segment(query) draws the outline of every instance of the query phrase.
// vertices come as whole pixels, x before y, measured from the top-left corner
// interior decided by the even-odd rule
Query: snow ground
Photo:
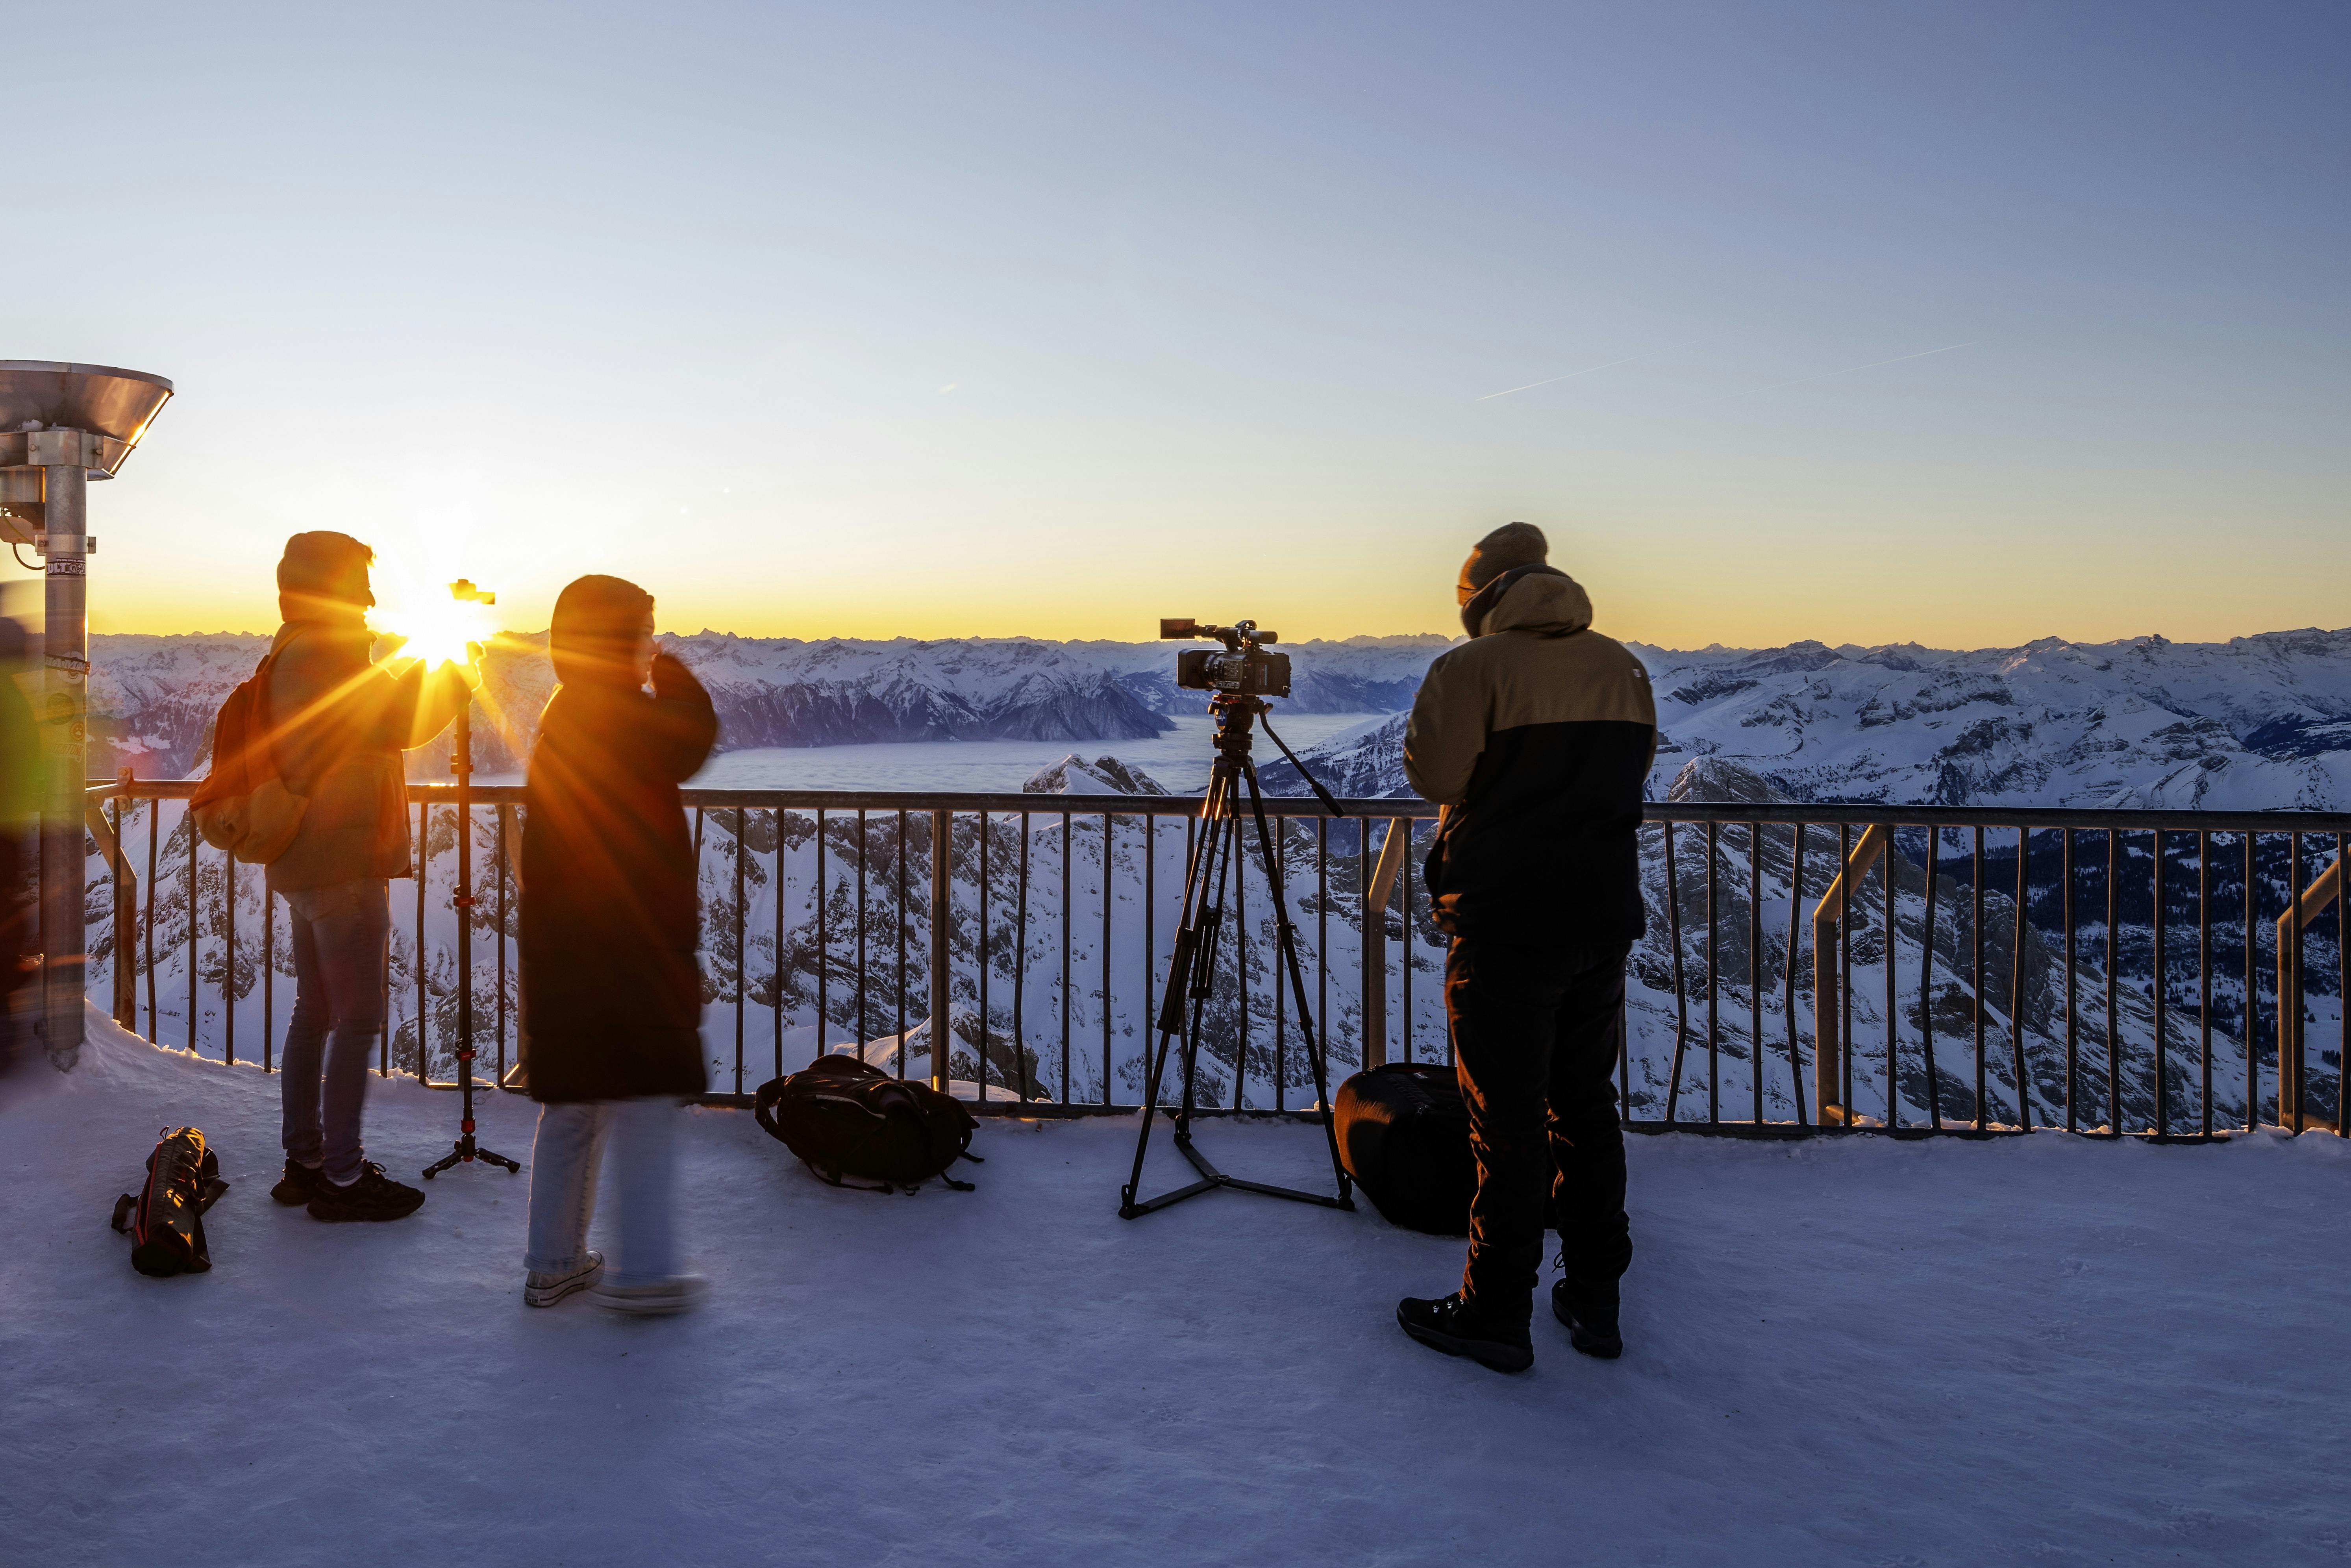
[[[466,1167],[436,1180],[418,1218],[385,1227],[322,1227],[266,1199],[277,1160],[275,1087],[256,1072],[146,1047],[95,1016],[81,1071],[14,1084],[0,1146],[0,1559],[12,1564],[1563,1563],[2335,1562],[2351,1555],[2351,1515],[2335,1476],[2351,1427],[2351,1260],[2340,1244],[2351,1150],[2329,1136],[2258,1136],[2215,1148],[2098,1145],[2054,1134],[1989,1145],[1635,1138],[1625,1360],[1589,1362],[1541,1318],[1536,1370],[1514,1380],[1414,1347],[1392,1324],[1395,1298],[1449,1288],[1460,1247],[1353,1216],[1219,1193],[1132,1225],[1113,1217],[1134,1123],[987,1124],[976,1192],[884,1197],[820,1186],[739,1112],[695,1112],[684,1153],[690,1247],[716,1289],[698,1317],[623,1323],[574,1301],[533,1312],[518,1298],[527,1177]],[[202,1125],[235,1186],[209,1218],[213,1273],[163,1281],[136,1276],[105,1218],[163,1124]],[[407,1180],[455,1134],[456,1099],[397,1080],[371,1086],[370,1152]],[[1311,1129],[1260,1124],[1207,1127],[1202,1144],[1230,1170],[1276,1180],[1312,1180],[1321,1145]],[[532,1107],[490,1095],[480,1112],[485,1143],[528,1161]],[[1154,1191],[1177,1179],[1176,1161],[1156,1155]]]

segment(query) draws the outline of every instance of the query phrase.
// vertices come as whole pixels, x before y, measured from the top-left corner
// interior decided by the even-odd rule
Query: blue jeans
[[[674,1181],[673,1137],[678,1105],[674,1097],[541,1104],[532,1158],[526,1269],[543,1273],[568,1274],[581,1267],[595,1207],[600,1166],[608,1136],[616,1145],[617,1245],[603,1279],[614,1286],[653,1285],[676,1277],[672,1202]]]
[[[284,1042],[281,1063],[282,1140],[287,1155],[341,1184],[356,1180],[362,1169],[361,1120],[369,1064],[383,1021],[386,939],[390,926],[387,880],[364,879],[287,894],[298,992]]]

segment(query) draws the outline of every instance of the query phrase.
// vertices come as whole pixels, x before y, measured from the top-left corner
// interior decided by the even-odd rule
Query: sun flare
[[[468,643],[486,643],[496,632],[493,611],[483,602],[454,597],[448,582],[424,582],[394,579],[378,585],[379,602],[370,620],[377,631],[407,639],[395,656],[423,660],[431,668],[444,663],[463,664],[468,662]]]

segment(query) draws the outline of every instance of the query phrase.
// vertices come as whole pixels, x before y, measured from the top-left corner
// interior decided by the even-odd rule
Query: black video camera
[[[1224,643],[1224,650],[1188,650],[1177,654],[1176,683],[1182,688],[1262,697],[1287,697],[1290,692],[1290,666],[1287,653],[1268,652],[1265,645],[1278,642],[1278,632],[1259,630],[1253,622],[1244,621],[1229,627],[1201,624],[1190,618],[1162,619],[1159,636],[1163,640],[1214,638]]]

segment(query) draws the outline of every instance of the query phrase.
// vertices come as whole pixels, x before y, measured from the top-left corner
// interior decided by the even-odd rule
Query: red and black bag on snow
[[[847,1176],[882,1184],[869,1190],[913,1192],[922,1181],[936,1176],[960,1191],[973,1186],[945,1174],[957,1158],[984,1163],[967,1149],[978,1124],[963,1103],[925,1083],[899,1080],[850,1056],[828,1053],[800,1071],[769,1081],[757,1090],[754,1109],[759,1125],[783,1144],[820,1178],[833,1186],[848,1186]]]
[[[111,1222],[115,1231],[130,1233],[134,1240],[131,1263],[140,1273],[161,1277],[211,1269],[202,1216],[229,1187],[219,1176],[217,1157],[198,1128],[166,1129],[147,1162],[148,1177],[138,1194],[124,1194],[117,1200]]]

